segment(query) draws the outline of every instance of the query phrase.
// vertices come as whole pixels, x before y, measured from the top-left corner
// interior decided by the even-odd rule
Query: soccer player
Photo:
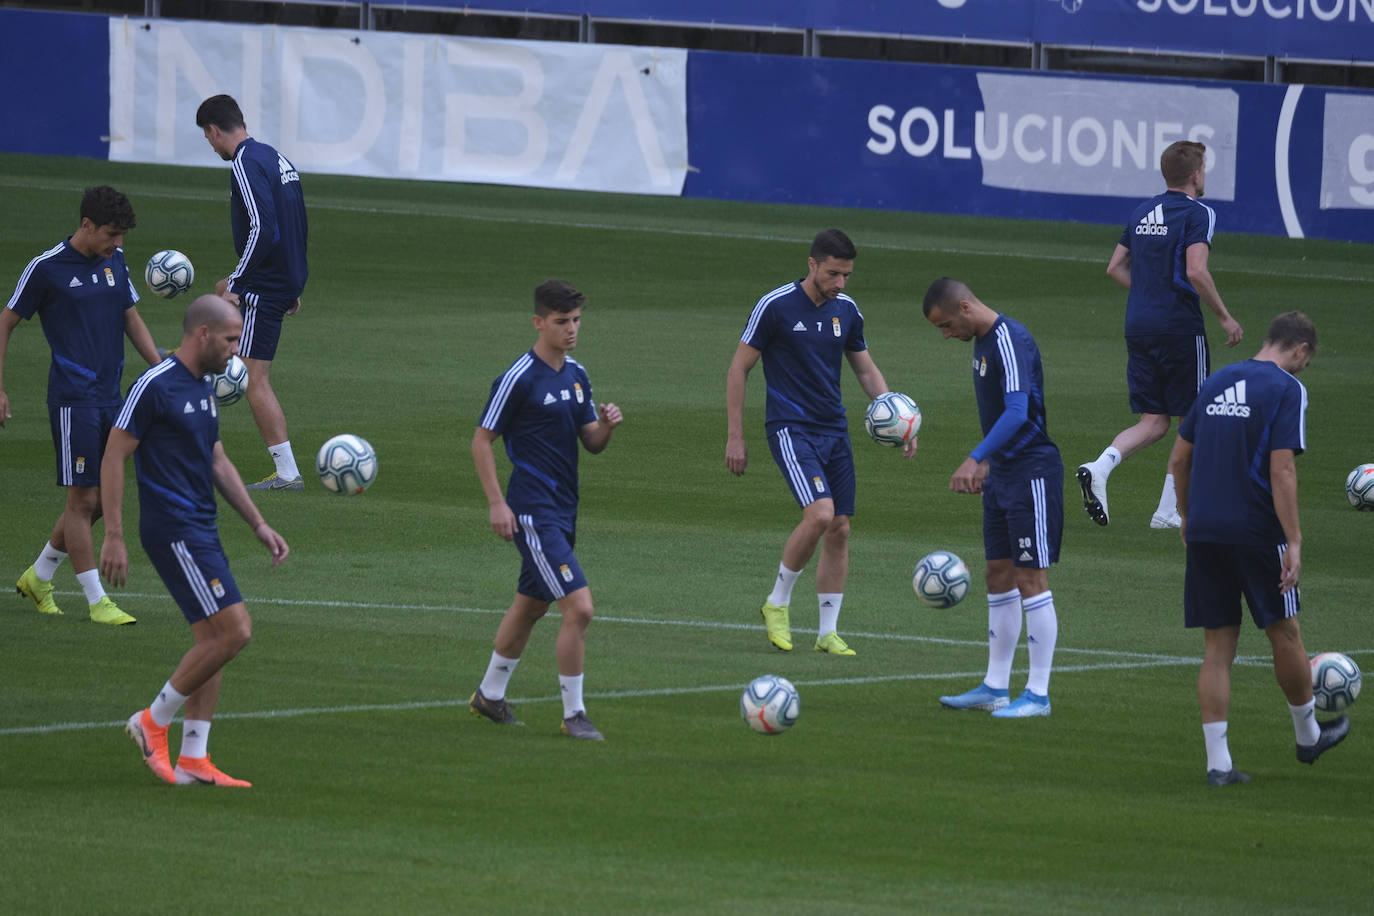
[[[505,701],[507,686],[537,621],[557,602],[562,618],[555,650],[564,712],[561,732],[571,738],[600,740],[604,737],[587,718],[583,696],[586,633],[594,613],[589,585],[573,551],[578,500],[578,445],[595,455],[605,449],[623,416],[616,404],[595,405],[587,372],[567,354],[576,347],[585,296],[565,281],[550,279],[535,289],[533,322],[537,335],[536,343],[495,380],[471,445],[478,477],[488,501],[491,527],[503,540],[516,542],[522,562],[514,600],[499,625],[487,672],[470,699],[470,711],[502,725],[520,725]],[[501,491],[494,455],[495,438],[501,437],[513,466],[504,498]]]
[[[213,765],[208,754],[208,734],[219,694],[223,667],[249,643],[252,624],[219,541],[215,489],[245,520],[270,553],[272,566],[280,565],[290,551],[284,539],[264,521],[219,440],[216,401],[208,374],[222,372],[240,339],[243,321],[233,305],[221,297],[206,294],[193,301],[184,314],[182,341],[175,353],[144,373],[131,388],[111,431],[102,469],[102,499],[107,527],[100,558],[100,571],[112,584],[123,585],[128,578],[129,564],[122,514],[126,462],[134,454],[140,506],[140,538],[146,554],[191,626],[194,642],[150,706],[132,715],[125,729],[138,745],[149,768],[163,781],[180,785],[250,786],[249,782],[230,777]],[[183,703],[186,709],[179,757],[174,768],[168,751],[168,726]]]
[[[748,460],[743,428],[743,414],[748,373],[762,357],[767,393],[765,426],[772,455],[803,515],[785,545],[773,588],[761,609],[769,641],[781,651],[792,650],[789,610],[792,588],[819,544],[822,548],[816,576],[820,622],[814,651],[845,657],[856,654],[836,632],[847,576],[850,521],[855,509],[855,471],[840,387],[842,362],[848,360],[862,390],[871,399],[889,390],[883,376],[873,361],[863,335],[864,319],[854,300],[844,292],[853,268],[857,248],[843,231],[830,228],[815,235],[810,251],[807,276],[766,293],[754,306],[728,370],[726,385],[727,426],[726,467],[737,476],[744,474]],[[908,456],[915,450],[914,438],[905,449]]]
[[[1137,424],[1120,432],[1096,460],[1077,467],[1085,510],[1099,526],[1110,523],[1105,485],[1111,472],[1130,455],[1160,440],[1169,431],[1171,418],[1186,415],[1211,367],[1200,302],[1205,302],[1226,334],[1226,346],[1233,347],[1241,341],[1244,330],[1225,307],[1207,266],[1215,223],[1215,211],[1200,202],[1205,190],[1205,146],[1195,141],[1177,141],[1166,148],[1161,157],[1161,170],[1168,189],[1136,207],[1110,259],[1106,273],[1129,291],[1126,311],[1127,377],[1131,410],[1140,416]],[[1174,476],[1166,472],[1159,502],[1149,525],[1155,529],[1177,528],[1181,520],[1176,505]]]
[[[299,173],[289,161],[275,149],[248,136],[240,106],[229,95],[216,95],[200,103],[195,120],[212,148],[222,159],[232,162],[230,189],[231,226],[235,248],[241,259],[230,275],[216,284],[216,293],[238,306],[245,321],[240,353],[249,371],[247,398],[257,425],[275,465],[274,473],[246,487],[250,490],[303,490],[304,484],[290,444],[285,413],[271,385],[271,366],[278,347],[284,317],[298,312],[307,278],[307,217]]]
[[[1025,326],[985,305],[961,281],[942,277],[930,285],[923,302],[923,314],[948,339],[973,340],[973,380],[983,438],[951,476],[949,488],[955,492],[982,495],[988,607],[989,660],[983,683],[960,695],[940,697],[940,703],[950,708],[989,710],[997,718],[1050,716],[1049,683],[1058,631],[1057,616],[1048,581],[1048,566],[1058,561],[1063,519],[1063,467],[1060,453],[1047,432],[1043,370],[1038,346]],[[1023,609],[1029,654],[1029,675],[1024,692],[1013,702],[1009,697],[1010,672],[1020,634]]]
[[[1186,560],[1184,607],[1185,627],[1204,629],[1204,655],[1197,686],[1207,759],[1206,783],[1216,786],[1247,782],[1250,776],[1234,768],[1227,739],[1231,667],[1237,651],[1243,593],[1253,620],[1270,641],[1276,678],[1287,700],[1295,731],[1297,760],[1309,764],[1346,737],[1350,723],[1345,715],[1320,723],[1316,719],[1310,669],[1298,622],[1302,535],[1299,520],[1295,456],[1305,449],[1306,388],[1295,378],[1308,366],[1317,348],[1314,324],[1302,313],[1288,312],[1275,318],[1256,357],[1224,367],[1206,381],[1193,408],[1183,419],[1168,462],[1176,482]]]
[[[149,365],[159,362],[157,348],[135,305],[139,300],[126,265],[122,248],[124,234],[136,225],[135,213],[127,197],[112,187],[86,188],[80,207],[80,225],[72,236],[30,261],[0,318],[0,428],[12,415],[3,384],[3,364],[8,342],[19,321],[38,315],[52,353],[47,393],[51,431],[56,453],[57,483],[66,489],[65,506],[40,554],[17,582],[16,588],[44,614],[62,614],[53,598],[52,579],[62,560],[69,556],[87,600],[91,621],[109,625],[134,624],[135,618],[121,610],[104,591],[97,566],[92,527],[101,516],[101,458],[120,400],[125,335]]]

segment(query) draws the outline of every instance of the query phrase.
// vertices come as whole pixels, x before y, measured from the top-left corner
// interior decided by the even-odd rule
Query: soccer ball
[[[1337,652],[1326,652],[1313,657],[1310,662],[1313,681],[1313,689],[1316,708],[1325,711],[1339,711],[1353,704],[1358,696],[1362,685],[1362,676],[1360,670],[1348,656]]]
[[[967,565],[956,555],[947,551],[935,551],[922,558],[915,568],[913,579],[913,588],[918,599],[928,606],[938,608],[949,608],[959,603],[966,595],[970,586],[970,575]]]
[[[367,441],[353,434],[339,434],[326,441],[317,453],[316,468],[320,481],[326,489],[339,494],[359,494],[373,483],[377,475],[378,463],[375,451]]]
[[[145,269],[145,279],[148,289],[157,296],[170,299],[188,290],[194,280],[194,269],[188,257],[177,250],[170,249],[157,252],[149,260]]]
[[[1361,511],[1374,511],[1374,464],[1362,464],[1354,469],[1347,477],[1345,487],[1348,499],[1352,506]]]
[[[872,400],[865,413],[865,427],[871,438],[878,444],[888,446],[903,446],[919,431],[922,420],[921,413],[916,403],[908,396],[895,392],[887,392]]]
[[[772,735],[779,734],[787,730],[797,722],[800,710],[799,694],[794,686],[788,679],[775,675],[763,675],[751,681],[741,696],[740,705],[741,714],[750,727],[761,734]]]
[[[238,355],[232,355],[223,372],[210,376],[214,389],[215,398],[219,407],[226,407],[239,401],[245,394],[248,382],[248,371],[246,365]]]

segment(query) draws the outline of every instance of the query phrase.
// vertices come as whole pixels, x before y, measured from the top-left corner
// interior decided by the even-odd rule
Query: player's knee
[[[828,530],[836,518],[832,500],[818,500],[808,505],[804,511],[804,521],[814,527],[824,530]]]

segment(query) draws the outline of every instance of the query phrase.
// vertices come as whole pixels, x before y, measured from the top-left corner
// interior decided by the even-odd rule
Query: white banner
[[[238,100],[251,135],[278,148],[303,172],[492,183],[679,196],[687,170],[686,51],[674,49],[457,38],[394,33],[115,18],[110,19],[110,160],[205,166],[216,160],[194,118],[201,100],[225,92]]]

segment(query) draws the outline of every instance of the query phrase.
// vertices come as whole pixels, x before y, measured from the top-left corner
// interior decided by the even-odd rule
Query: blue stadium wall
[[[1219,230],[1374,242],[1374,93],[1313,87],[1064,74],[694,51],[688,56],[687,120],[690,167],[682,194],[695,197],[1121,224],[1134,203],[1160,189],[1157,149],[1172,138],[1202,139],[1213,151],[1206,199],[1217,210]],[[110,20],[103,16],[0,9],[0,151],[107,158],[109,152]]]

